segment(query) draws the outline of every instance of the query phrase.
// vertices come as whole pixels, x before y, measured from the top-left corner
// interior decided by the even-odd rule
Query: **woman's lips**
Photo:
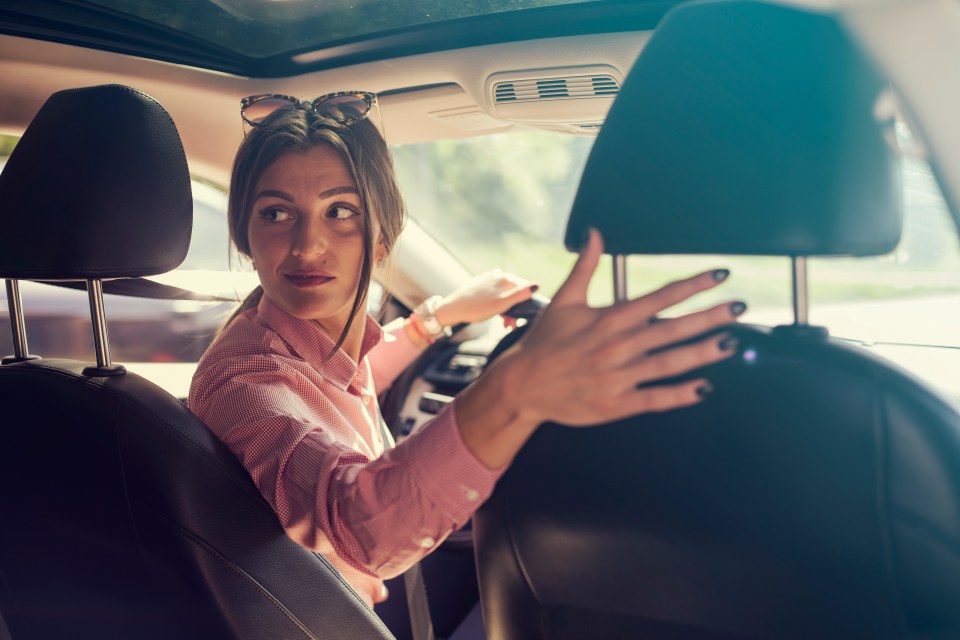
[[[305,288],[323,285],[328,282],[332,281],[334,277],[328,274],[320,272],[291,272],[283,275],[287,280],[296,287]]]

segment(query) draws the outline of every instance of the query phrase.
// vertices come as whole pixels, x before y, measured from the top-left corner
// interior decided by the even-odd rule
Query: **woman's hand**
[[[445,297],[435,310],[436,317],[443,325],[450,326],[462,323],[480,322],[503,312],[513,306],[530,298],[539,286],[519,277],[496,269],[476,276],[468,284]]]
[[[509,462],[538,425],[549,420],[572,426],[593,426],[643,412],[662,411],[702,402],[712,388],[703,377],[671,385],[638,386],[672,377],[726,358],[736,352],[736,342],[726,333],[680,347],[662,349],[733,321],[747,308],[742,302],[730,302],[677,318],[650,322],[659,312],[721,283],[729,273],[725,270],[712,271],[672,283],[641,298],[597,309],[587,306],[587,288],[602,253],[602,241],[597,231],[591,231],[587,244],[566,281],[523,338],[499,357],[479,380],[456,398],[456,414],[466,445],[485,464],[493,469]]]

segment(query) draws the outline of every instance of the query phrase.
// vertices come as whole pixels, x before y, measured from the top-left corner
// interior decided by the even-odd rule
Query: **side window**
[[[960,404],[960,325],[955,321],[960,313],[960,248],[957,229],[929,164],[923,159],[907,157],[903,159],[904,227],[901,242],[895,251],[889,255],[865,259],[823,259],[811,261],[811,320],[829,326],[833,335],[858,342],[914,373]]]

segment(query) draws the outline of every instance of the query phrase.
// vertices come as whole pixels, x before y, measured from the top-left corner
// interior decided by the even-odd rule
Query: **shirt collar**
[[[327,379],[341,389],[346,390],[357,375],[359,365],[339,347],[329,360],[324,360],[335,344],[335,340],[324,333],[316,323],[298,318],[288,313],[263,294],[257,308],[258,320],[275,332],[293,351],[300,358],[311,365]],[[377,322],[368,314],[364,314],[365,328],[359,356],[360,362],[383,338],[383,331]]]

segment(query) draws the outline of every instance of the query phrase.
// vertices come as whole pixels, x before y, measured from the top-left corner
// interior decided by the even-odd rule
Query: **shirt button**
[[[428,549],[433,547],[436,543],[435,539],[431,537],[427,536],[419,541],[419,545],[423,548]]]
[[[464,497],[471,502],[479,500],[480,495],[479,491],[462,484],[458,486],[463,492]]]

